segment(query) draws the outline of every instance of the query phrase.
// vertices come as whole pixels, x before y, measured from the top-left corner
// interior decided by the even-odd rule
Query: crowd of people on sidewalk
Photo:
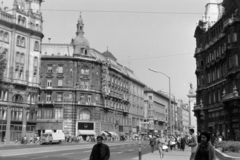
[[[198,132],[197,136],[196,134],[195,136],[194,129],[189,129],[189,134],[173,135],[160,135],[162,136],[156,135],[149,135],[149,139],[151,150],[152,153],[157,150],[159,151],[160,156],[160,160],[162,160],[164,155],[163,151],[167,151],[166,152],[175,150],[184,151],[186,146],[191,148],[191,151],[190,160],[216,160],[214,145],[217,141],[221,141],[224,140],[224,137],[220,135],[216,136],[211,134],[207,132]]]

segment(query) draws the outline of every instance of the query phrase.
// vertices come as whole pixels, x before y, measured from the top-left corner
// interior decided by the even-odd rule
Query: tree
[[[6,68],[6,59],[4,55],[2,54],[0,54],[0,82],[3,78],[4,72]]]

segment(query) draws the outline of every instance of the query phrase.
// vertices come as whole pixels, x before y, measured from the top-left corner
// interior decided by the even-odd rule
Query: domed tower
[[[77,57],[81,55],[88,55],[89,44],[88,40],[83,36],[84,34],[84,25],[83,20],[80,14],[77,25],[77,27],[76,37],[75,38],[72,42],[74,49],[73,55],[75,58],[75,56]]]

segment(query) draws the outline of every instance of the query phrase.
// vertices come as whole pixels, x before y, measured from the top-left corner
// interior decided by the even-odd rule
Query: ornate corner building
[[[35,135],[36,123],[36,115],[38,95],[40,89],[39,84],[39,69],[41,57],[41,42],[43,37],[42,30],[42,23],[43,21],[40,7],[41,7],[42,0],[24,0],[20,1],[14,1],[13,9],[3,8],[0,9],[1,14],[0,19],[0,44],[1,42],[0,52],[6,59],[6,68],[4,72],[3,77],[0,81],[1,88],[0,89],[0,141],[5,137],[7,142],[11,141],[20,140],[24,135],[31,136]]]
[[[197,81],[197,86],[196,105],[194,108],[195,115],[197,118],[197,123],[198,129],[220,134],[228,139],[239,139],[240,135],[240,117],[239,115],[240,111],[239,107],[240,98],[238,93],[240,86],[239,50],[240,18],[240,4],[239,0],[225,0],[221,3],[211,2],[206,5],[206,10],[202,20],[200,20],[195,30],[196,46],[195,56],[197,65],[196,71]]]
[[[85,37],[84,39],[84,26],[81,14],[77,23],[77,30],[75,40],[74,38],[70,44],[54,44],[50,43],[46,44],[42,44],[41,71],[40,75],[41,81],[41,90],[39,98],[37,117],[38,122],[36,128],[39,134],[41,134],[48,130],[52,130],[56,132],[59,130],[74,136],[81,134],[82,135],[102,134],[105,130],[113,134],[115,133],[119,135],[128,135],[132,134],[132,113],[130,113],[130,107],[132,104],[131,95],[138,95],[141,90],[143,94],[143,88],[137,92],[132,93],[131,88],[136,85],[140,86],[144,86],[135,76],[133,71],[118,63],[116,59],[111,52],[107,51],[102,53],[90,47],[89,43]],[[139,95],[140,99],[143,99],[143,95]],[[140,105],[136,105],[140,108]]]

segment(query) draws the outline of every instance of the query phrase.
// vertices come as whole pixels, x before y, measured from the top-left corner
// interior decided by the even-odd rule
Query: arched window
[[[90,119],[90,112],[86,109],[85,109],[81,111],[79,115],[79,119],[82,120],[89,121]]]
[[[22,19],[22,25],[25,26],[26,26],[26,18],[24,16]]]
[[[21,37],[19,36],[17,36],[17,45],[21,45]]]
[[[18,19],[18,23],[20,26],[22,19],[22,18],[19,14]]]
[[[23,99],[21,95],[16,94],[16,95],[13,96],[12,101],[13,102],[23,102]]]
[[[0,31],[0,40],[3,40],[4,32],[2,31]]]
[[[4,40],[5,42],[9,42],[9,36],[8,32],[5,32],[4,36]]]
[[[39,49],[39,42],[37,41],[35,41],[34,48],[34,50],[38,51]]]
[[[21,46],[24,47],[25,47],[25,38],[23,36],[21,39]]]
[[[20,63],[23,63],[24,65],[24,56],[25,58],[24,53],[22,53],[20,59]]]
[[[18,51],[16,54],[16,62],[20,62],[20,53]]]

